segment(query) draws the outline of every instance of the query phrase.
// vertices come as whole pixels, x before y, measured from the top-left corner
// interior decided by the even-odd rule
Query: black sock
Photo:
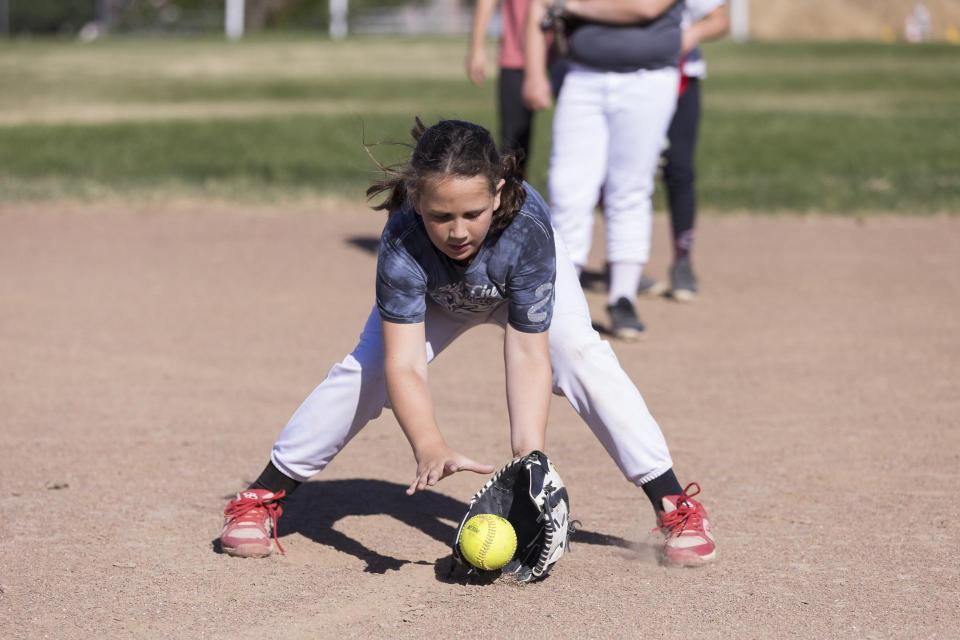
[[[655,511],[658,512],[663,510],[662,502],[662,498],[666,496],[679,495],[682,493],[682,489],[671,467],[667,472],[641,486],[648,498],[651,502]]]
[[[282,490],[286,492],[286,497],[289,497],[297,488],[302,482],[295,480],[284,474],[274,466],[274,464],[270,461],[250,488],[267,490],[276,493]]]

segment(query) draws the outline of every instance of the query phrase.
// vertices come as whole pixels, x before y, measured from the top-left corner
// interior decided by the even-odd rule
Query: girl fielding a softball
[[[672,470],[672,461],[662,434],[636,387],[620,366],[610,346],[595,332],[574,266],[551,226],[549,211],[540,195],[521,179],[515,158],[499,153],[487,129],[465,121],[443,120],[426,129],[418,119],[412,134],[416,142],[410,161],[367,189],[369,197],[385,196],[375,208],[390,212],[379,247],[375,303],[355,350],[332,368],[325,380],[310,394],[283,429],[259,478],[227,506],[220,540],[224,551],[235,556],[260,557],[272,554],[282,499],[324,468],[349,441],[389,403],[411,445],[418,468],[407,494],[422,490],[456,471],[493,472],[493,467],[475,461],[447,446],[437,425],[427,381],[427,364],[460,334],[480,324],[493,323],[505,328],[504,355],[512,447],[515,457],[543,449],[551,390],[566,397],[610,454],[628,480],[642,488],[656,509],[658,524],[665,535],[664,558],[670,564],[699,565],[714,560],[716,549],[704,508],[693,497],[700,489],[695,482],[683,490]]]

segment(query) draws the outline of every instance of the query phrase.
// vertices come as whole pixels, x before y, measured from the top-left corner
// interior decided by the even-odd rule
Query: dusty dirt
[[[639,638],[951,638],[960,626],[960,503],[956,500],[960,468],[960,219],[707,217],[702,224],[697,257],[704,295],[689,307],[658,299],[642,304],[650,335],[640,344],[615,346],[668,436],[681,482],[698,481],[719,536],[720,562],[700,570],[671,570],[656,564],[652,512],[640,491],[627,482],[562,398],[554,403],[548,446],[570,488],[574,515],[584,523],[571,552],[546,582],[531,586],[463,584],[447,579],[448,543],[480,476],[458,474],[413,499],[402,494],[415,469],[407,445],[389,412],[368,427],[320,477],[300,488],[280,525],[287,556],[241,561],[212,551],[226,498],[259,474],[276,434],[303,397],[352,346],[371,303],[374,259],[369,247],[383,219],[356,206],[234,210],[225,206],[78,206],[48,204],[0,206],[0,637],[19,638],[197,638],[502,637]],[[509,457],[498,331],[482,327],[455,343],[430,370],[443,430],[455,447],[497,465]],[[667,263],[665,222],[658,219],[655,274]],[[587,293],[597,321],[602,319],[603,293]]]
[[[792,0],[749,0],[750,32],[752,37],[763,39],[856,39],[873,40],[884,39],[890,35],[902,38],[905,19],[918,4],[923,4],[930,13],[931,25],[931,39],[944,40],[949,29],[960,29],[960,0],[851,0],[806,0],[799,2]]]

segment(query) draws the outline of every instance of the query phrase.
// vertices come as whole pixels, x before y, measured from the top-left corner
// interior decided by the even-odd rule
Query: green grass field
[[[0,46],[0,199],[199,196],[264,201],[332,194],[359,198],[376,168],[363,149],[363,141],[405,141],[413,116],[466,118],[495,127],[493,82],[480,89],[468,84],[462,70],[463,40],[354,39],[339,43],[305,37],[263,37],[232,44],[212,39],[112,39],[88,45],[61,41],[12,41]],[[707,47],[712,74],[705,85],[705,111],[699,156],[700,199],[705,210],[787,211],[936,213],[960,211],[960,48],[943,45],[915,46],[871,44],[720,44]],[[536,186],[545,187],[549,139],[548,114],[540,118],[530,178]],[[381,144],[372,152],[386,162],[397,158],[402,148]]]

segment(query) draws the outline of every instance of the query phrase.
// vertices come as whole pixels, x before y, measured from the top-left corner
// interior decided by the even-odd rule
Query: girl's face
[[[497,184],[495,193],[491,194],[488,179],[481,175],[471,177],[445,176],[438,179],[425,181],[422,190],[415,195],[414,201],[417,211],[422,218],[430,241],[447,256],[458,261],[469,261],[479,250],[490,228],[494,211],[499,207],[503,179]]]

